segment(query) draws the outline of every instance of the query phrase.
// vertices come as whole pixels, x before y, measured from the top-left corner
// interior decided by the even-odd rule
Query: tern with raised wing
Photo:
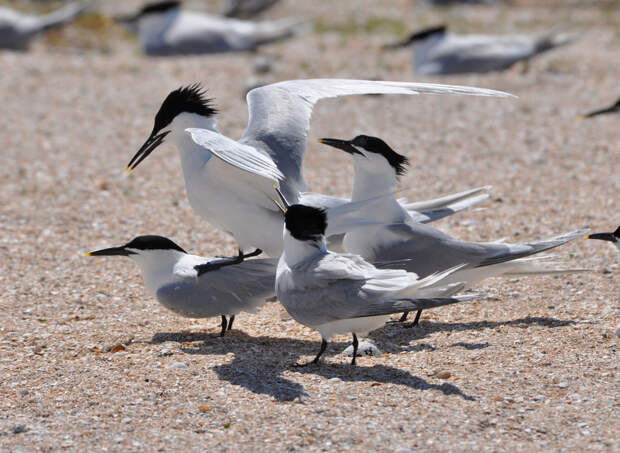
[[[219,133],[215,116],[216,109],[197,84],[170,92],[156,114],[153,128],[147,140],[130,161],[126,170],[132,171],[167,139],[179,150],[189,203],[198,214],[220,230],[227,232],[235,238],[241,255],[254,246],[274,257],[281,255],[283,218],[272,202],[273,184],[277,183],[288,200],[295,204],[306,187],[302,172],[302,168],[311,114],[314,104],[321,99],[349,95],[374,93],[395,94],[456,94],[507,97],[506,93],[478,88],[431,84],[337,79],[313,79],[280,82],[254,89],[248,93],[249,123],[242,137],[237,141]]]

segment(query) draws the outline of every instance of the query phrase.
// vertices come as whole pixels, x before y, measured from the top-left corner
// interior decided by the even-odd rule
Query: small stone
[[[358,345],[357,356],[372,356],[379,357],[382,355],[382,351],[377,348],[372,342],[368,341],[361,341]],[[352,357],[353,353],[353,345],[348,346],[341,354]]]
[[[264,74],[270,72],[272,69],[272,62],[269,58],[264,56],[260,56],[254,60],[254,72],[258,74]]]
[[[119,437],[115,437],[114,440],[115,443],[119,443],[123,442],[124,438],[121,436],[117,436]]]
[[[333,384],[342,382],[341,379],[337,378],[338,377],[334,377],[327,380],[328,383]]]
[[[603,274],[611,274],[612,272],[611,268],[607,267],[604,267],[602,271]]]
[[[176,362],[171,364],[166,368],[171,369],[180,369],[187,368],[187,364],[183,362]]]
[[[13,428],[13,434],[18,434],[23,433],[27,431],[27,429],[25,425],[18,425],[14,427]]]
[[[560,382],[559,384],[558,382],[558,387],[561,388],[566,388],[568,387],[568,383],[564,382]]]
[[[616,334],[619,338],[620,336],[620,322],[616,327]]]
[[[164,348],[160,350],[160,355],[163,356],[169,356],[173,354],[173,351],[171,349],[167,348]]]
[[[436,377],[440,379],[447,379],[451,377],[451,373],[447,371],[441,371],[436,374]]]

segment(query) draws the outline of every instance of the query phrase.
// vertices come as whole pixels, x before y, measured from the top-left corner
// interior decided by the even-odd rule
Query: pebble
[[[382,351],[375,345],[369,341],[361,341],[358,345],[357,356],[365,356],[363,355],[379,357],[382,355]],[[353,347],[354,346],[350,345],[340,354],[352,357],[353,351]]]
[[[264,74],[272,71],[272,62],[270,58],[263,56],[259,56],[254,61],[254,72],[258,74]]]
[[[616,327],[616,334],[619,338],[620,336],[620,322]]]
[[[171,369],[180,369],[187,368],[187,364],[183,362],[176,362],[171,364],[166,368]]]

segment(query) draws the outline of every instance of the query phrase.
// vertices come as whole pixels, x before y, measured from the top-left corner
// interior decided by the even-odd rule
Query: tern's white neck
[[[388,195],[394,191],[398,183],[396,172],[383,156],[373,153],[364,153],[368,157],[360,156],[354,156],[354,165],[355,169],[354,182],[352,194],[352,201],[361,201],[380,196]],[[402,221],[404,216],[403,209],[393,196],[387,196],[386,198],[371,204],[359,210],[359,214],[366,218],[386,222],[395,222]]]
[[[354,166],[355,170],[354,181],[352,196],[352,201],[360,201],[377,196],[386,194],[394,191],[398,181],[397,180],[396,173],[383,156],[373,153],[369,153],[365,156],[354,156]]]
[[[175,271],[178,271],[178,266],[188,255],[179,251],[173,250],[136,250],[136,254],[129,255],[140,267],[143,273],[144,281],[146,287],[149,292],[154,295],[159,287],[165,284],[175,280]]]
[[[175,117],[169,127],[170,133],[166,140],[175,145],[180,152],[183,169],[186,175],[202,167],[211,157],[211,153],[203,147],[196,144],[185,130],[188,128],[195,128],[206,129],[220,133],[217,128],[217,120],[212,117],[207,117],[193,113],[181,113]]]
[[[322,236],[320,240],[314,241],[302,241],[294,238],[285,227],[284,239],[283,237],[284,249],[281,259],[290,267],[302,261],[318,254],[323,254],[327,253],[325,238]]]

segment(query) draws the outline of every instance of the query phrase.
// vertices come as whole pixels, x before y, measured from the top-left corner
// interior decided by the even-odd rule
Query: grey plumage
[[[34,37],[43,32],[63,25],[74,19],[85,10],[86,6],[79,3],[70,3],[59,9],[47,14],[38,15],[21,13],[12,9],[0,7],[0,48],[18,50],[25,50],[28,46]]]

